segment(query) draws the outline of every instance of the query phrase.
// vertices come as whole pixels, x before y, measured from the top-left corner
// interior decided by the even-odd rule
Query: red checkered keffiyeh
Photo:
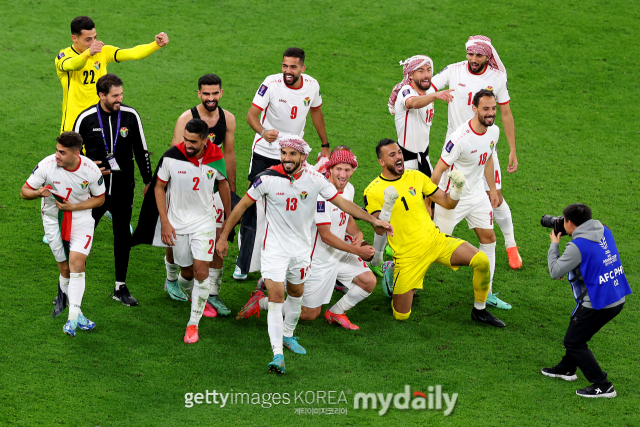
[[[291,148],[299,152],[304,156],[302,164],[304,167],[309,154],[312,150],[310,146],[300,137],[294,134],[282,138],[279,143],[280,147],[282,148],[286,147]]]
[[[417,69],[428,63],[433,70],[433,62],[430,57],[423,55],[417,55],[400,62],[398,63],[403,66],[403,72],[404,76],[403,80],[394,87],[389,98],[388,107],[391,115],[395,115],[395,103],[397,99],[397,94],[403,86],[411,83],[411,74]]]
[[[325,165],[326,170],[324,173],[325,177],[329,178],[330,174],[330,170],[337,164],[348,164],[352,166],[355,170],[358,166],[357,158],[351,151],[345,150],[338,150],[333,153],[328,161]]]
[[[505,73],[506,76],[506,70],[497,52],[491,43],[491,39],[485,36],[479,35],[474,36],[470,36],[467,43],[465,45],[467,53],[484,55],[488,57],[488,65]]]

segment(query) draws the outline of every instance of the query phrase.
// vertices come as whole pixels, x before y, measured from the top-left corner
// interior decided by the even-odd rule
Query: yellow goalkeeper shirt
[[[427,176],[416,170],[406,170],[400,178],[393,180],[389,180],[381,175],[374,179],[364,191],[365,208],[371,214],[381,211],[384,203],[384,189],[390,186],[395,187],[399,195],[393,207],[390,222],[394,228],[394,237],[388,237],[388,241],[394,252],[394,257],[418,257],[423,255],[433,243],[439,231],[433,222],[426,208],[423,197],[434,194],[439,189]]]
[[[99,99],[96,90],[96,84],[99,78],[107,74],[107,65],[111,62],[119,62],[144,58],[160,48],[155,41],[149,44],[137,46],[130,49],[122,49],[109,45],[103,46],[102,51],[91,56],[88,48],[81,55],[71,46],[60,51],[56,58],[55,63],[58,77],[62,85],[63,91],[61,132],[73,130],[73,126],[78,115],[87,108],[98,103]]]

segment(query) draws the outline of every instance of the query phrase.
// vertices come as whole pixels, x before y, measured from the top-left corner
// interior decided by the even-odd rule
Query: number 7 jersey
[[[389,243],[393,250],[395,257],[416,257],[423,256],[426,249],[432,244],[439,232],[427,211],[423,198],[433,194],[439,189],[426,175],[416,170],[406,169],[400,178],[393,180],[386,179],[381,175],[371,182],[364,192],[365,209],[371,214],[381,211],[384,203],[384,189],[390,186],[395,187],[399,195],[393,207],[390,222],[394,228],[394,235],[388,238]]]

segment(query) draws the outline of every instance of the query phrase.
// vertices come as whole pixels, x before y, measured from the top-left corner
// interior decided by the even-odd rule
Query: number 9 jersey
[[[426,209],[424,198],[433,194],[439,189],[426,175],[416,170],[406,169],[400,178],[393,180],[386,179],[381,175],[371,182],[364,192],[365,209],[371,214],[381,211],[384,201],[384,189],[390,186],[395,187],[398,192],[399,196],[394,205],[390,220],[394,228],[394,235],[388,238],[389,243],[393,250],[395,257],[415,257],[423,255],[426,247],[433,244],[439,232]]]

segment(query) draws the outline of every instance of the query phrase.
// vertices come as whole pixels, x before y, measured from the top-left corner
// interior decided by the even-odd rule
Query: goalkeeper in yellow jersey
[[[425,197],[447,209],[454,209],[458,203],[465,181],[464,175],[457,171],[452,171],[449,176],[454,188],[449,194],[443,193],[427,176],[416,170],[405,170],[402,152],[398,144],[390,139],[383,139],[376,147],[378,161],[382,168],[382,173],[368,185],[364,193],[365,206],[368,212],[381,220],[390,222],[394,228],[394,235],[387,238],[394,253],[395,266],[392,283],[383,284],[385,293],[392,297],[392,309],[394,317],[399,320],[405,320],[410,316],[412,303],[415,289],[422,289],[424,277],[430,265],[435,262],[455,270],[462,266],[471,266],[474,270],[473,282],[474,294],[474,306],[471,314],[472,320],[498,327],[505,327],[504,323],[486,310],[486,301],[489,290],[490,278],[490,266],[487,256],[466,241],[441,233],[435,225],[427,211],[423,198]],[[379,262],[386,243],[384,231],[376,228],[374,243],[376,252],[373,263]]]
[[[75,121],[80,112],[100,101],[96,91],[96,81],[107,73],[107,65],[111,62],[120,62],[145,58],[168,43],[168,36],[164,33],[156,34],[154,42],[128,49],[120,49],[97,40],[97,34],[94,23],[88,16],[78,16],[71,23],[71,36],[73,45],[60,51],[55,60],[56,69],[63,88],[62,121],[60,132],[71,131]]]

